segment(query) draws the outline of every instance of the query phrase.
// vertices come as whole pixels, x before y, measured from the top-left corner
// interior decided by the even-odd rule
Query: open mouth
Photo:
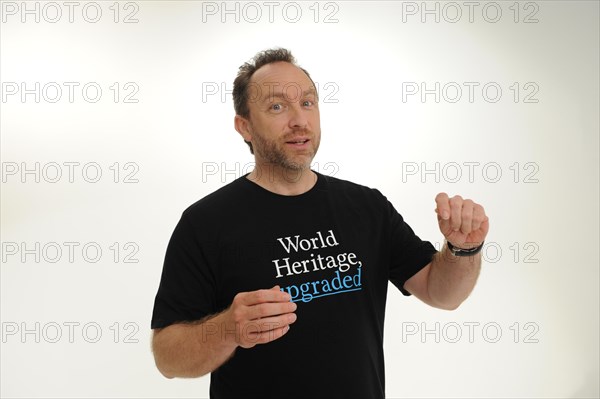
[[[296,140],[288,141],[285,143],[296,145],[301,145],[305,144],[310,140],[308,139],[300,139]]]

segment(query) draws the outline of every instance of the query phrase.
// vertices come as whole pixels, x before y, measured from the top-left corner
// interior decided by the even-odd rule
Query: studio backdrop
[[[135,398],[208,397],[209,378],[167,380],[156,369],[151,351],[150,319],[168,240],[185,207],[253,169],[253,158],[233,124],[232,87],[239,66],[260,50],[287,47],[317,83],[323,141],[311,168],[320,173],[380,189],[420,237],[440,247],[443,242],[434,211],[437,192],[473,199],[485,207],[491,226],[483,251],[483,269],[473,294],[454,312],[433,309],[389,286],[385,333],[386,389],[387,397],[599,397],[599,3],[595,1],[423,1],[224,2],[138,1],[2,1],[0,30],[1,130],[1,349],[0,396],[8,398]]]

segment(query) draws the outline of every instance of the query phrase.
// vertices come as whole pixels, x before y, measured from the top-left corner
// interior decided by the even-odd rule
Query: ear
[[[249,121],[245,118],[239,115],[235,115],[234,122],[234,126],[236,131],[242,136],[245,141],[252,141],[252,134]]]

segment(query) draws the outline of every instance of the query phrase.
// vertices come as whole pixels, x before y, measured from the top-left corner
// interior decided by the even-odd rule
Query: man
[[[447,242],[439,254],[430,243],[419,239],[383,195],[379,191],[314,172],[309,168],[320,144],[320,121],[317,91],[307,71],[297,66],[289,50],[277,49],[259,53],[251,63],[243,64],[234,83],[235,126],[255,157],[255,169],[192,205],[184,212],[169,243],[152,319],[154,356],[158,368],[165,377],[196,377],[211,373],[210,397],[279,398],[384,398],[385,390],[383,351],[383,327],[388,280],[406,295],[412,294],[430,306],[453,310],[471,293],[480,269],[480,251],[488,230],[488,220],[482,207],[470,200],[439,194],[435,197],[438,225]]]

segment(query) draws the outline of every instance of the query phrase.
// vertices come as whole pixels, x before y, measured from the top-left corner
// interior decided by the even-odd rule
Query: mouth
[[[291,141],[286,141],[286,143],[295,147],[301,147],[306,146],[310,139],[306,138],[297,138],[299,139],[289,140]]]

